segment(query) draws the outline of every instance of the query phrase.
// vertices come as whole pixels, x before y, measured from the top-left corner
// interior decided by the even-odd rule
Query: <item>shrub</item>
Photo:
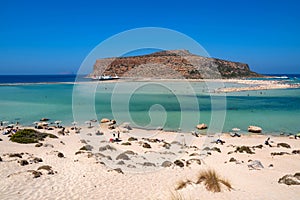
[[[120,145],[131,145],[131,143],[129,142],[125,142]]]
[[[221,152],[220,148],[216,147],[211,148],[212,151],[216,151],[220,153],[221,153]]]
[[[105,146],[99,147],[99,151],[104,151],[108,150],[112,151],[116,151],[116,148],[112,147],[114,146],[107,145]]]
[[[42,143],[38,143],[34,146],[36,147],[40,147],[44,145]]]
[[[236,152],[242,153],[245,152],[249,154],[254,154],[254,152],[252,152],[250,148],[247,146],[243,146],[239,147],[240,146],[236,147],[235,153]]]
[[[133,137],[131,137],[127,139],[129,140],[127,141],[137,141],[138,139]]]
[[[9,154],[9,157],[15,157],[22,158],[22,153],[13,153]]]
[[[300,150],[294,150],[293,149],[292,154],[300,154]]]
[[[262,149],[263,147],[264,146],[260,144],[260,145],[253,146],[252,148],[255,148],[253,149],[257,148]]]
[[[30,143],[37,143],[42,140],[48,136],[51,138],[57,138],[55,135],[46,133],[41,133],[35,130],[31,129],[23,129],[18,131],[13,135],[11,136],[10,140],[13,142],[21,143],[25,144]]]
[[[145,143],[141,146],[144,148],[151,148],[151,145],[147,143]]]
[[[24,166],[29,164],[30,163],[26,160],[20,160],[19,162],[21,166]]]
[[[130,158],[128,157],[129,156],[124,153],[122,153],[116,157],[116,160],[122,159],[123,160],[130,160]]]
[[[86,145],[82,147],[81,146],[80,150],[87,151],[92,151],[93,147],[94,146],[88,145]]]
[[[48,171],[52,169],[52,167],[48,165],[45,165],[38,167],[37,171],[38,170],[47,170]]]
[[[35,178],[39,178],[42,174],[42,173],[38,171],[32,170],[33,171],[29,171],[32,173],[34,179]]]
[[[285,143],[278,143],[277,146],[278,147],[291,148],[291,146],[289,144]]]
[[[56,138],[54,139],[59,138],[55,135],[51,134],[46,134],[50,137],[48,138]]]

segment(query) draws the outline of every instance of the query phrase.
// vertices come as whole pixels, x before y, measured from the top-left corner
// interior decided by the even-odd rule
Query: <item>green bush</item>
[[[13,135],[11,136],[10,140],[13,142],[21,143],[25,144],[30,143],[38,143],[38,142],[43,140],[48,136],[51,138],[57,138],[55,135],[46,133],[41,133],[35,130],[31,129],[23,129],[18,131]]]

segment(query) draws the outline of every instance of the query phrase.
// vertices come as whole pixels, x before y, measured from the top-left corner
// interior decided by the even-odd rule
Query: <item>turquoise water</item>
[[[175,92],[162,85],[150,83],[132,83],[127,82],[118,84],[110,83],[102,83],[95,87],[95,84],[81,84],[77,85],[69,84],[41,84],[19,85],[0,85],[0,120],[7,121],[12,123],[19,122],[24,125],[29,125],[43,117],[49,118],[53,121],[58,120],[62,120],[64,125],[71,125],[71,122],[75,120],[82,124],[86,121],[96,117],[100,119],[103,117],[114,118],[121,123],[126,121],[141,127],[152,128],[162,126],[166,129],[176,130],[179,128],[183,130],[193,130],[196,123],[201,122],[214,126],[214,123],[221,126],[223,132],[229,131],[235,127],[239,127],[242,132],[246,132],[248,125],[257,125],[262,127],[265,133],[271,133],[276,134],[283,133],[296,133],[300,131],[300,89],[271,90],[263,91],[252,91],[233,93],[228,93],[225,97],[219,94],[208,94],[206,83],[191,83],[195,96],[190,92],[190,88],[185,84],[178,82],[169,83]],[[73,88],[78,91],[77,95],[73,96]],[[224,126],[223,125],[222,117],[225,117]],[[120,87],[120,91],[116,91],[116,87]],[[132,92],[131,88],[137,89]],[[127,103],[126,98],[129,99]]]

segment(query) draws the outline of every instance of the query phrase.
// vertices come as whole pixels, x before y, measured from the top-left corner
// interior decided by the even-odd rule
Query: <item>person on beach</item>
[[[120,133],[121,132],[117,131],[117,139],[121,138],[120,137]]]
[[[265,142],[265,145],[268,145],[269,147],[273,147],[272,146],[269,141],[270,139],[270,138],[269,136]]]
[[[219,138],[219,139],[216,140],[216,144],[220,144],[219,143],[222,145],[226,142],[224,141]]]
[[[233,137],[241,137],[241,135],[235,132],[234,133],[230,133],[230,136]]]

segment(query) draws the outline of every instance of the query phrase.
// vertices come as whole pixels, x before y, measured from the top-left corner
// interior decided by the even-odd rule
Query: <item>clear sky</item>
[[[53,0],[49,1],[33,0],[22,1],[10,0],[0,0],[0,74],[47,74],[76,73],[82,61],[92,49],[102,41],[115,34],[129,29],[141,27],[162,27],[172,29],[184,33],[199,42],[208,52],[212,57],[248,63],[252,70],[262,73],[300,73],[300,0],[208,0],[204,1],[200,0],[168,1],[161,0],[141,1],[91,1],[85,0],[75,1]]]

